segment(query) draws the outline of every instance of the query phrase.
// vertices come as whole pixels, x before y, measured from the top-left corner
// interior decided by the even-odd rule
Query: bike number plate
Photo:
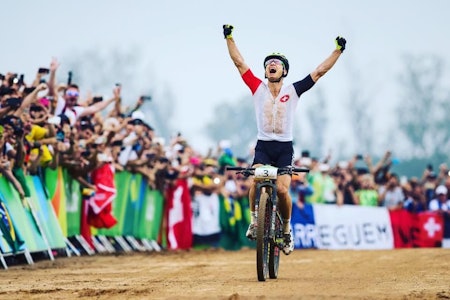
[[[277,177],[277,170],[279,170],[275,167],[269,166],[263,166],[255,169],[255,179],[276,179]]]

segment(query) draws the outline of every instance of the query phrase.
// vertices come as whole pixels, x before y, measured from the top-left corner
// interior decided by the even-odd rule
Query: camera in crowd
[[[93,101],[93,103],[103,102],[101,101],[103,101],[103,97],[101,96],[98,96],[94,97],[92,101]]]
[[[140,100],[147,101],[151,101],[152,99],[152,97],[148,95],[144,95],[140,97],[142,99]]]
[[[11,88],[6,86],[1,86],[0,89],[0,97],[4,97],[3,96],[12,94],[14,91],[15,90]]]
[[[27,95],[33,92],[36,88],[37,87],[25,87],[23,91],[23,94],[26,95]]]
[[[22,103],[23,99],[18,97],[13,97],[6,99],[6,100],[3,105],[6,107],[11,107],[9,108],[15,109],[19,108]]]
[[[42,68],[42,67],[38,69],[38,73],[41,74],[49,74],[50,72],[51,71],[47,68]]]
[[[8,85],[11,87],[16,84],[19,85],[23,85],[24,81],[24,74],[21,74],[19,75],[15,73],[10,76],[8,80]]]

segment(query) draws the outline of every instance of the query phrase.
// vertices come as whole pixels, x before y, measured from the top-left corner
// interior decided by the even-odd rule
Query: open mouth
[[[274,74],[272,73],[276,73],[276,69],[274,68],[270,68],[269,73]]]

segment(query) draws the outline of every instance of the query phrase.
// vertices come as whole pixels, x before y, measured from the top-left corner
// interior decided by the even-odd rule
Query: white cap
[[[97,160],[100,162],[111,162],[112,160],[112,158],[107,155],[103,153],[98,153],[97,156]]]
[[[61,121],[61,118],[58,116],[51,116],[53,117],[49,117],[47,120],[47,123],[55,125],[60,125]]]
[[[179,151],[183,149],[184,148],[181,144],[177,143],[175,144],[174,144],[172,148],[173,148],[174,151]]]
[[[436,195],[443,194],[447,195],[448,190],[447,190],[446,186],[442,185],[439,185],[436,189],[435,191]]]
[[[231,142],[228,140],[221,140],[219,143],[219,147],[222,149],[230,148],[231,146]]]
[[[329,171],[330,168],[328,164],[321,163],[319,166],[319,170],[322,172],[326,172]]]
[[[139,110],[137,110],[132,113],[131,117],[133,120],[138,119],[144,121],[145,121],[145,116],[143,112]]]
[[[349,161],[339,161],[338,163],[338,167],[342,169],[344,169],[348,168],[349,163],[347,162]]]
[[[301,166],[309,167],[311,165],[312,159],[309,157],[301,157],[299,162]]]

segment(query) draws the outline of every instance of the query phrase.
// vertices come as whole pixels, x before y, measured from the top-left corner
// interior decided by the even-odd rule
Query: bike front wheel
[[[259,281],[265,281],[268,276],[269,270],[270,243],[269,237],[269,233],[270,229],[272,208],[268,193],[262,193],[259,200],[258,213],[257,240],[257,273]]]
[[[277,242],[277,237],[274,238],[269,241],[270,244],[269,249],[269,277],[272,279],[276,279],[278,275],[278,271],[280,258],[280,250],[279,245]],[[277,213],[277,217],[275,219],[275,232],[277,236],[279,234],[278,233],[282,231],[281,226],[282,228],[281,220],[278,214]]]

